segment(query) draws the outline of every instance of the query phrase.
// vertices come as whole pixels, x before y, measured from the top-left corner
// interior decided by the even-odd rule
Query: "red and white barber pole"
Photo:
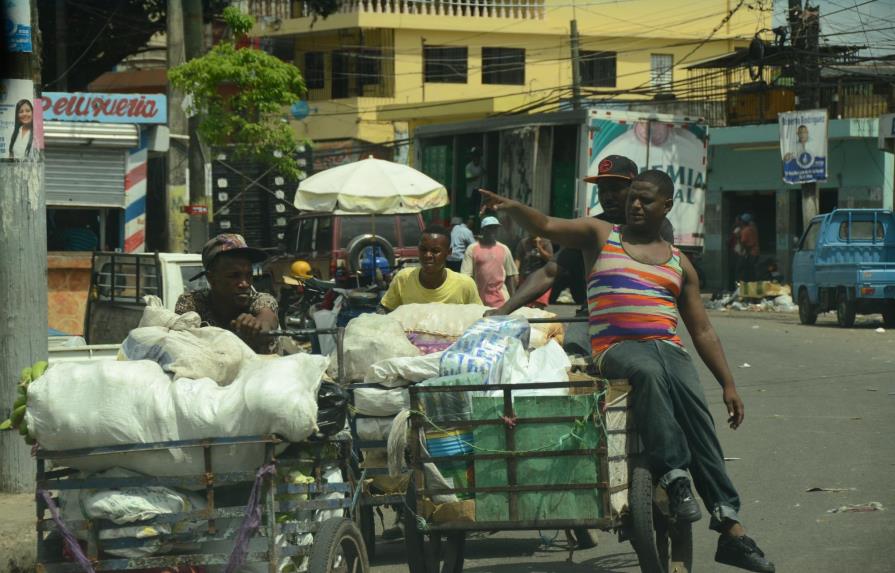
[[[145,129],[141,135],[139,147],[129,150],[126,161],[125,188],[125,203],[124,252],[129,253],[140,253],[145,252],[146,208],[146,189],[148,153],[147,136]]]

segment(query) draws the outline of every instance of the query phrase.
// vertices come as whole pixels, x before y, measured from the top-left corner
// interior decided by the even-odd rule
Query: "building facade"
[[[254,34],[269,42],[279,56],[292,59],[302,71],[308,88],[307,102],[293,122],[299,135],[314,142],[317,161],[325,162],[328,150],[332,150],[330,164],[371,154],[387,158],[415,155],[401,150],[420,126],[520,113],[547,112],[568,107],[572,98],[571,21],[577,21],[581,97],[616,102],[671,100],[687,92],[686,64],[715,56],[747,44],[756,31],[767,27],[771,11],[743,9],[732,13],[729,1],[697,0],[682,7],[660,0],[642,0],[602,4],[524,0],[353,0],[342,2],[338,12],[324,19],[312,17],[304,1],[248,0],[241,4],[258,20]]]

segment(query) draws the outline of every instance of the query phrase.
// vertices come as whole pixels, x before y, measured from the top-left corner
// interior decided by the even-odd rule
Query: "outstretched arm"
[[[499,308],[488,311],[485,315],[507,315],[524,306],[536,300],[553,285],[556,277],[560,269],[555,261],[550,261],[545,266],[529,275],[523,283],[519,286],[514,294]]]
[[[480,189],[483,199],[483,209],[492,209],[505,212],[517,223],[532,235],[537,235],[556,242],[562,245],[582,249],[594,249],[600,242],[601,225],[606,227],[605,233],[607,236],[611,226],[601,221],[592,218],[566,219],[550,217],[532,208],[510,199],[505,198],[484,189]]]
[[[690,262],[682,253],[681,258],[684,274],[684,283],[678,302],[679,312],[689,332],[694,345],[700,357],[722,387],[724,401],[728,410],[728,423],[732,429],[736,429],[744,420],[744,405],[736,389],[735,383],[719,339],[708,317],[700,296],[698,275]]]

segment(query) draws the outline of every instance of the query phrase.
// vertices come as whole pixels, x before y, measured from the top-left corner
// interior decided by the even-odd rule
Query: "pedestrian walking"
[[[751,282],[756,280],[756,266],[760,252],[758,230],[751,214],[746,213],[740,216],[742,224],[739,233],[739,243],[742,253],[739,259],[740,265],[738,273],[738,280],[745,282]]]
[[[501,225],[499,220],[492,216],[482,218],[481,227],[482,237],[466,250],[461,269],[462,273],[472,277],[476,283],[480,297],[485,305],[494,308],[501,307],[515,291],[515,283],[518,273],[512,254],[507,246],[497,240],[497,234]]]
[[[529,235],[517,244],[515,256],[515,263],[519,271],[519,282],[524,282],[529,276],[542,268],[553,259],[554,253],[552,243],[538,236]],[[551,290],[550,288],[535,300],[528,305],[542,308],[548,305]]]
[[[475,217],[470,216],[465,223],[460,217],[453,217],[451,223],[453,226],[450,232],[450,253],[447,258],[446,267],[459,274],[467,248],[473,244],[476,240],[472,230],[475,224]]]

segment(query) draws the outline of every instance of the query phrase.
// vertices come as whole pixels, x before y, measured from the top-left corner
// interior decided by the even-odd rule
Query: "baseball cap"
[[[583,180],[589,183],[597,183],[602,178],[614,178],[630,180],[634,178],[638,173],[637,165],[630,159],[626,157],[618,155],[609,155],[598,162],[598,175],[585,176]]]
[[[202,250],[202,261],[203,267],[208,268],[218,256],[224,253],[230,253],[241,254],[247,257],[254,263],[262,262],[267,259],[267,255],[259,249],[248,247],[243,236],[238,234],[220,234],[206,242]]]
[[[486,216],[481,220],[480,228],[483,228],[491,226],[500,226],[501,224],[497,218],[493,216]]]

